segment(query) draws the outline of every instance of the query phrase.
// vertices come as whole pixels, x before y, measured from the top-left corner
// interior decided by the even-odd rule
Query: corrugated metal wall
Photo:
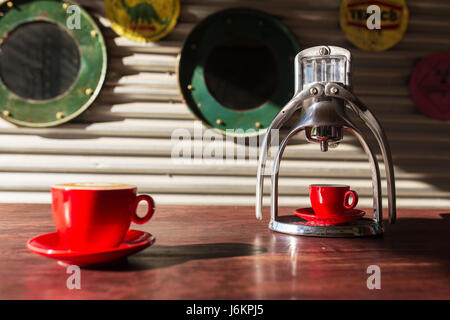
[[[158,203],[254,205],[256,162],[240,164],[225,161],[221,164],[193,163],[185,166],[170,162],[171,148],[175,143],[170,140],[173,129],[180,128],[193,129],[195,120],[186,107],[178,90],[176,77],[177,55],[184,40],[194,26],[205,17],[221,9],[232,7],[253,7],[277,16],[297,37],[302,48],[324,44],[343,46],[350,49],[354,56],[354,88],[357,95],[372,108],[387,132],[392,149],[396,171],[398,202],[399,207],[450,207],[450,123],[431,120],[416,112],[408,92],[408,82],[413,66],[422,57],[435,51],[450,51],[450,2],[445,0],[421,1],[407,1],[410,12],[410,22],[404,39],[392,49],[380,53],[364,52],[353,47],[346,39],[339,26],[339,1],[273,0],[269,1],[245,0],[183,0],[178,25],[168,37],[155,43],[144,45],[117,36],[109,27],[105,17],[103,0],[81,0],[81,4],[100,22],[108,47],[109,69],[106,83],[97,101],[80,117],[60,127],[41,129],[21,128],[4,121],[0,121],[0,202],[50,202],[49,188],[52,183],[79,181],[113,181],[137,184],[141,192],[151,193]],[[347,183],[360,192],[360,205],[370,206],[371,202],[369,167],[363,152],[352,137],[346,137],[345,142],[331,152],[321,153],[318,145],[302,143],[288,147],[282,166],[280,183],[281,205],[305,205],[309,202],[307,185],[314,182]]]

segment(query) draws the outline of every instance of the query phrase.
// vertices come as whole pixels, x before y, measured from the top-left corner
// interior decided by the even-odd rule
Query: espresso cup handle
[[[136,196],[134,206],[134,210],[133,214],[132,221],[137,224],[143,224],[149,221],[153,215],[154,211],[155,205],[153,198],[148,195],[145,194]],[[137,214],[137,210],[138,204],[142,201],[146,201],[148,205],[148,209],[146,215],[143,217],[139,217]]]
[[[357,205],[358,201],[358,197],[357,193],[353,190],[347,190],[344,196],[344,205],[345,209],[349,210],[354,208]],[[354,197],[353,198],[353,200],[351,204],[348,204],[348,201],[350,196]]]

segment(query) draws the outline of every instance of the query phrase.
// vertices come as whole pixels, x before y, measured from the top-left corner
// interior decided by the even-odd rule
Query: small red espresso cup
[[[334,217],[342,215],[355,207],[358,202],[358,196],[356,192],[350,189],[350,187],[346,185],[324,184],[319,184],[315,185],[310,185],[310,199],[312,207],[316,216],[323,218]],[[348,203],[350,196],[353,198],[352,203]]]
[[[154,200],[148,195],[137,195],[137,186],[124,184],[76,183],[58,184],[51,187],[53,217],[60,240],[65,247],[73,251],[96,251],[104,249],[118,247],[124,238],[131,223],[143,224],[150,220],[154,212]],[[136,212],[138,204],[142,201],[147,202],[148,208],[145,216],[139,217]]]

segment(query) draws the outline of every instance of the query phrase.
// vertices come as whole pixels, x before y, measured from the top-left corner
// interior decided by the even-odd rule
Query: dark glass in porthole
[[[204,76],[207,87],[211,95],[223,106],[238,111],[245,111],[259,107],[267,102],[275,91],[278,81],[278,72],[277,63],[271,49],[267,45],[249,37],[239,37],[235,36],[227,39],[212,49],[207,58],[204,68]]]
[[[0,62],[0,77],[7,88],[17,95],[25,99],[36,100],[45,100],[54,98],[66,92],[76,80],[80,67],[80,54],[76,42],[69,33],[54,23],[48,22],[30,22],[19,26],[11,32],[1,45]]]

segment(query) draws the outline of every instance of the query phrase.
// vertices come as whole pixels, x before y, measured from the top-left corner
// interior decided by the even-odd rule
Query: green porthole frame
[[[263,134],[273,119],[280,110],[291,98],[294,93],[294,57],[300,50],[297,40],[289,30],[277,19],[259,10],[243,8],[233,8],[224,10],[210,15],[198,24],[189,35],[185,41],[178,59],[178,77],[179,87],[185,101],[192,113],[209,127],[215,128],[225,135],[239,136],[249,136]],[[259,107],[243,111],[230,109],[220,104],[210,93],[206,84],[203,67],[209,54],[214,47],[224,40],[233,36],[245,36],[257,40],[270,47],[278,66],[278,77],[277,86],[269,100]],[[235,133],[235,129],[241,129],[245,132],[250,129],[254,129],[254,133]]]
[[[105,79],[107,66],[107,53],[104,39],[100,30],[97,25],[85,10],[78,6],[80,10],[80,28],[69,29],[66,24],[71,14],[66,11],[69,6],[78,4],[67,1],[50,0],[18,1],[11,0],[2,4],[0,11],[0,44],[4,42],[10,33],[22,24],[36,22],[47,22],[54,23],[71,35],[79,50],[80,58],[80,66],[78,75],[69,89],[56,97],[46,100],[36,100],[20,97],[7,88],[0,76],[0,116],[5,119],[17,125],[31,127],[49,127],[62,124],[78,116],[89,107],[98,95],[103,85]]]

